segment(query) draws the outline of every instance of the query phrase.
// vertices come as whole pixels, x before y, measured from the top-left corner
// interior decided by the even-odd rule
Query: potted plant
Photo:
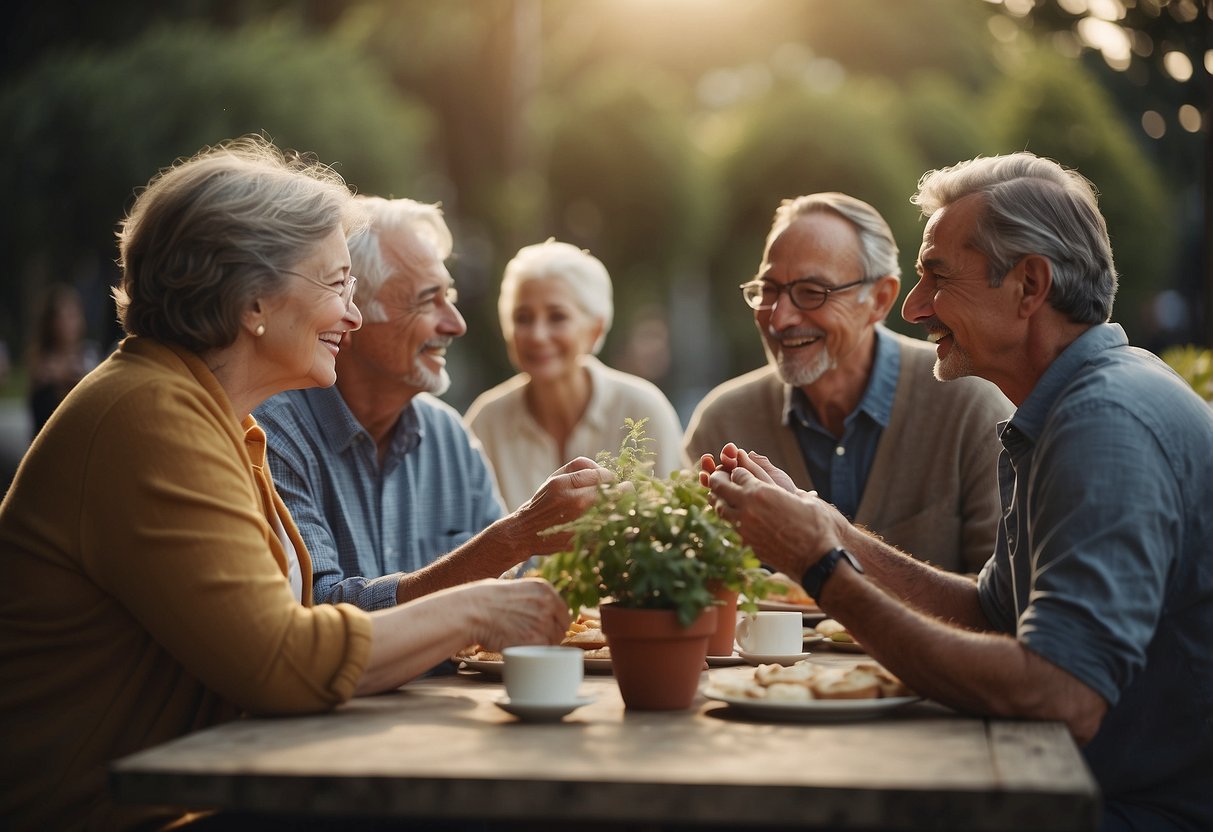
[[[770,587],[754,553],[709,505],[708,493],[691,471],[678,471],[665,479],[651,475],[652,454],[645,450],[644,421],[627,420],[625,425],[626,435],[616,456],[601,454],[598,461],[616,474],[616,482],[602,486],[596,502],[580,517],[548,531],[572,533],[570,548],[547,557],[539,571],[560,592],[572,610],[599,606],[616,678],[626,705],[636,709],[683,709],[691,706],[705,658],[708,639],[715,629],[719,596],[742,594],[741,608],[752,611]]]

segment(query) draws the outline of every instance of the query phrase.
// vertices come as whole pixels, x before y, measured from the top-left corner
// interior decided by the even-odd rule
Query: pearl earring
[[[264,335],[266,330],[264,324],[258,324],[255,330],[256,336],[260,337]]]

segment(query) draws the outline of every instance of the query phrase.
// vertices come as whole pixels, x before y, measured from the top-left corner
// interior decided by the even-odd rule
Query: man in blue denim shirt
[[[497,576],[535,554],[555,552],[568,538],[541,534],[546,528],[579,515],[592,501],[608,473],[589,459],[576,459],[554,473],[527,504],[505,516],[491,470],[454,409],[434,397],[448,389],[445,349],[466,331],[452,278],[444,264],[452,249],[452,237],[438,207],[408,199],[356,198],[371,220],[366,231],[349,240],[357,303],[363,313],[364,327],[343,337],[336,361],[338,379],[335,388],[292,391],[272,398],[254,412],[268,439],[268,458],[273,480],[300,531],[313,563],[314,602],[347,602],[368,610],[382,609],[460,583]]]
[[[759,457],[727,447],[719,468],[704,464],[718,509],[766,561],[802,578],[825,609],[842,622],[871,654],[920,693],[962,710],[1006,717],[1064,721],[1078,742],[1105,798],[1101,830],[1213,830],[1213,409],[1152,354],[1128,346],[1124,331],[1109,320],[1117,281],[1109,239],[1089,181],[1029,152],[965,162],[924,176],[915,200],[928,218],[918,264],[920,280],[904,302],[903,317],[924,326],[937,347],[936,376],[944,381],[974,374],[994,382],[1019,409],[999,427],[1001,511],[995,550],[975,585],[917,563],[854,527],[810,492],[795,493],[784,474]],[[778,536],[794,517],[796,540]]]

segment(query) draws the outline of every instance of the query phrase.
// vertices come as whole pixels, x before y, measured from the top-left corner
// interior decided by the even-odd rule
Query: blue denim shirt
[[[872,370],[865,392],[857,408],[845,418],[843,437],[837,438],[821,424],[802,389],[793,389],[784,423],[792,427],[799,443],[812,482],[820,497],[831,503],[849,519],[855,519],[882,434],[889,422],[900,369],[900,352],[895,341],[883,326],[875,326],[875,353]]]
[[[270,469],[275,485],[299,529],[313,562],[313,596],[316,603],[348,602],[369,611],[394,606],[401,572],[417,571],[471,538],[505,513],[489,465],[465,429],[456,410],[426,393],[415,397],[401,415],[392,444],[380,466],[374,440],[353,415],[335,387],[285,392],[268,400],[253,414],[268,436]]]
[[[1108,824],[1122,820],[1152,829],[1213,829],[1213,410],[1156,356],[1129,346],[1119,325],[1092,326],[1056,359],[1012,418],[1001,426],[999,478],[1003,514],[994,556],[979,576],[979,599],[994,627],[1014,635],[1027,648],[1076,677],[1103,697],[1110,706],[1094,739],[1082,750],[1105,796]]]

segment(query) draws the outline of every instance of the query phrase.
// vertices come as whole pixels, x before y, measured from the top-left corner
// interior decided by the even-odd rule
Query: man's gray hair
[[[376,298],[381,286],[402,267],[407,270],[434,260],[442,263],[450,256],[453,248],[453,239],[439,205],[421,203],[407,198],[387,199],[375,196],[358,195],[354,199],[370,219],[366,229],[348,240],[352,266],[351,271],[359,279],[356,288],[356,301],[367,322],[385,322],[390,316]]]
[[[988,284],[996,287],[1021,257],[1034,253],[1049,258],[1054,274],[1048,303],[1077,323],[1097,324],[1109,321],[1117,286],[1117,275],[1104,217],[1099,211],[1097,193],[1092,183],[1077,172],[1029,152],[973,159],[924,174],[911,201],[920,207],[925,217],[970,194],[982,194],[985,208],[977,220],[974,238],[969,242],[989,259]]]
[[[783,200],[775,214],[773,224],[766,241],[767,247],[798,218],[814,213],[832,213],[848,221],[855,227],[860,239],[860,254],[866,283],[887,275],[900,278],[901,271],[898,259],[899,249],[888,224],[876,209],[866,202],[840,192],[822,192]]]

